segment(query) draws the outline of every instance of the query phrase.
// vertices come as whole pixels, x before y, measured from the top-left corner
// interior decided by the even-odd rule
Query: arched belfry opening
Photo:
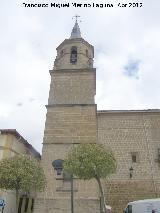
[[[75,46],[71,48],[70,59],[70,63],[72,64],[76,64],[77,62],[77,46],[76,48]]]

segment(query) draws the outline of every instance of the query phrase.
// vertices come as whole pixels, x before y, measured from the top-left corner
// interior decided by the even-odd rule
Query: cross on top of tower
[[[77,21],[80,16],[78,15],[76,15],[71,18],[74,19],[75,18],[77,24]]]
[[[78,18],[81,16],[78,15],[76,15],[72,17],[72,19],[75,18],[75,24],[72,30],[71,34],[70,39],[81,38],[81,34],[80,29],[78,23]]]

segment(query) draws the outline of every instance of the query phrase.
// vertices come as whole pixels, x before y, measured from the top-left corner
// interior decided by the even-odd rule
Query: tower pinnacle
[[[81,34],[77,19],[81,16],[77,15],[76,15],[72,18],[75,18],[76,22],[75,20],[75,24],[72,30],[71,34],[70,39],[81,38]]]

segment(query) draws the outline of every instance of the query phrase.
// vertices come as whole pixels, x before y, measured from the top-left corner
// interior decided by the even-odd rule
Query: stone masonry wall
[[[61,159],[64,160],[67,154],[74,145],[81,143],[96,143],[97,139],[97,130],[96,109],[96,105],[55,105],[53,106],[48,106],[47,111],[47,115],[44,136],[44,141],[42,153],[42,158],[41,163],[45,173],[47,180],[47,185],[46,189],[44,193],[39,193],[35,204],[35,208],[34,213],[64,213],[69,212],[70,204],[70,189],[71,187],[69,182],[63,180],[63,175],[57,175],[57,174],[52,165],[52,162],[57,159]],[[74,181],[74,196],[76,212],[78,213],[82,212],[85,213],[92,212],[93,206],[95,209],[95,213],[99,212],[99,204],[98,200],[99,196],[98,184],[93,181],[86,181],[80,180],[76,178]]]
[[[67,213],[71,212],[71,203],[70,199],[49,199],[45,200],[43,199],[39,199],[36,203],[34,207],[34,212],[41,213]],[[74,212],[79,213],[99,213],[99,202],[98,200],[90,199],[74,199]]]
[[[44,143],[63,143],[61,144],[68,143],[95,143],[97,139],[97,131],[96,110],[96,105],[57,105],[53,106],[48,106],[47,116],[46,121],[44,136]]]
[[[105,188],[105,196],[107,200],[107,201],[113,208],[113,213],[122,213],[128,202],[136,200],[144,199],[149,198],[155,198],[156,196],[154,189],[153,182],[154,181],[135,181],[129,180],[127,181],[118,181],[114,182],[112,181],[108,181],[104,184]]]
[[[47,186],[44,193],[38,193],[38,196],[36,200],[34,209],[34,213],[65,213],[70,212],[71,200],[70,201],[71,193],[70,188],[71,190],[70,182],[62,180],[63,175],[57,175],[57,174],[52,165],[52,162],[56,159],[64,159],[71,148],[74,144],[43,144],[42,164],[47,180]],[[90,181],[86,181],[80,180],[76,178],[73,182],[74,182],[74,207],[77,213],[81,213],[81,212],[85,213],[92,212],[93,207],[95,209],[95,213],[99,213],[99,203],[98,199],[99,195],[98,185],[94,180]]]
[[[102,111],[98,112],[98,142],[104,144],[107,149],[111,149],[117,161],[117,173],[109,177],[108,182],[112,181],[112,184],[106,185],[106,192],[109,199],[114,208],[116,213],[122,212],[123,208],[129,201],[136,200],[142,198],[149,198],[156,197],[160,196],[160,186],[159,182],[160,178],[160,169],[158,161],[158,148],[160,148],[160,111]],[[136,153],[137,162],[133,162],[132,157],[132,153]],[[130,179],[130,170],[131,166],[133,169],[133,175]],[[110,188],[108,190],[107,186]]]
[[[95,80],[95,70],[93,69],[88,69],[84,70],[80,69],[81,70],[67,70],[51,71],[51,81],[50,90],[49,101],[49,105],[56,104],[94,104],[94,99],[96,87]]]
[[[61,159],[64,160],[67,154],[70,150],[73,145],[74,144],[44,144],[43,149],[43,153],[42,164],[47,180],[47,186],[45,192],[45,193],[40,194],[39,197],[47,199],[60,198],[66,198],[70,197],[70,182],[68,181],[64,181],[62,180],[63,176],[61,175],[57,175],[57,174],[52,165],[52,162],[57,159]],[[75,197],[78,198],[87,198],[85,199],[92,198],[97,198],[98,185],[93,181],[86,181],[80,180],[76,178],[75,180],[74,178],[74,185]]]

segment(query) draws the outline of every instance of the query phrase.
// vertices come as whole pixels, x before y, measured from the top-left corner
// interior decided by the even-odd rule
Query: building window
[[[71,49],[70,62],[70,63],[75,64],[76,64],[77,60],[77,47],[72,47]]]
[[[34,203],[34,199],[32,199],[31,210],[32,211],[33,211]]]
[[[160,164],[160,148],[158,148],[158,161]]]
[[[23,203],[23,199],[22,196],[19,200],[18,211],[18,213],[21,213],[22,203]]]
[[[131,155],[132,163],[136,163],[139,162],[139,157],[137,152],[132,152]]]
[[[60,56],[63,56],[64,52],[63,48],[60,52]]]
[[[25,205],[25,210],[23,211],[27,212],[28,210],[29,198],[26,198]]]
[[[88,50],[86,48],[86,55],[88,58]]]

